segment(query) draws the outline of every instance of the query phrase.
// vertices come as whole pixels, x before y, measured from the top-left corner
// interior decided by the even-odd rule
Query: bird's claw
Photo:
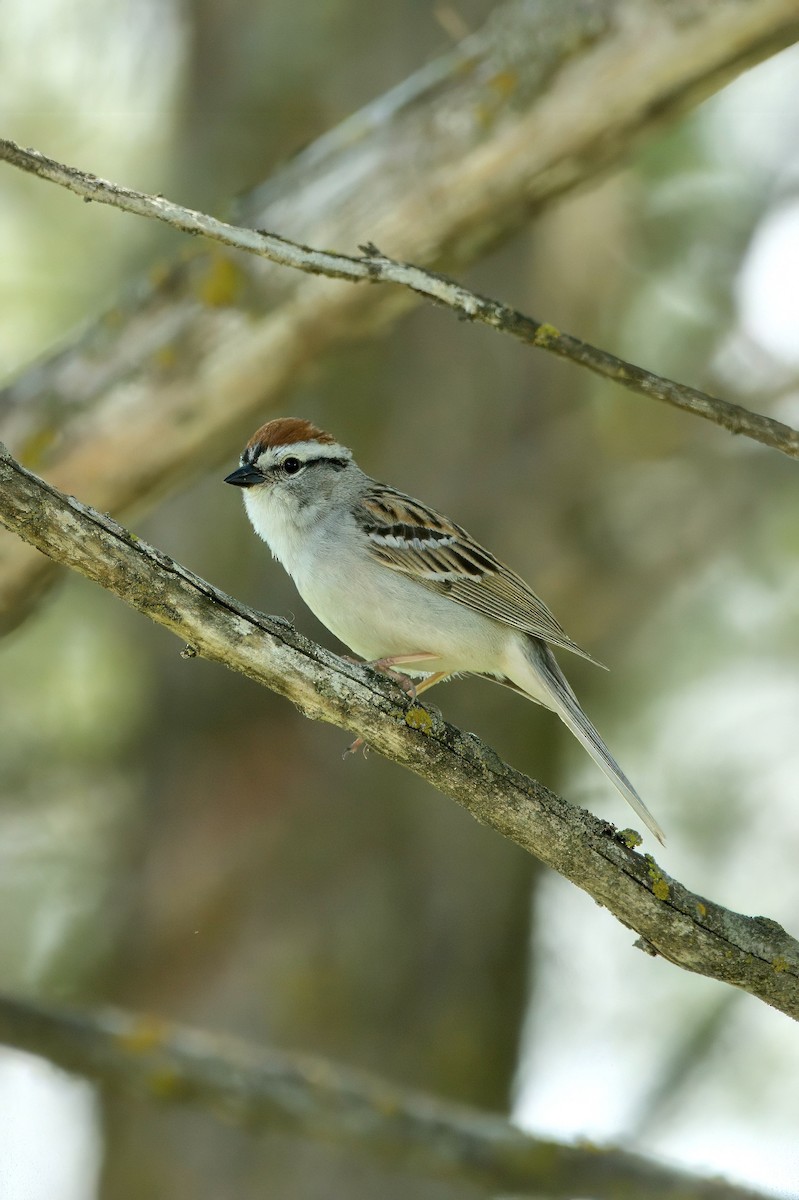
[[[369,748],[362,737],[358,737],[349,745],[342,755],[342,759],[345,760],[351,755],[355,754],[358,750],[362,748],[364,758],[366,758]]]

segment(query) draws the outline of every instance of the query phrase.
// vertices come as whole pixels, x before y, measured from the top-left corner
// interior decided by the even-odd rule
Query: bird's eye
[[[295,457],[287,457],[282,464],[283,469],[287,475],[293,475],[299,472],[302,466],[301,461]]]

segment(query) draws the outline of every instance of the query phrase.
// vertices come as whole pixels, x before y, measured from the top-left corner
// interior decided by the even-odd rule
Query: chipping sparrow
[[[663,833],[583,712],[550,649],[550,645],[591,658],[569,638],[541,600],[519,578],[455,524],[420,502],[366,476],[353,461],[351,451],[304,419],[284,418],[268,422],[254,433],[227,482],[242,487],[245,506],[255,530],[290,574],[304,600],[324,625],[356,653],[380,668],[404,667],[425,677],[415,688],[415,695],[455,674],[470,673],[492,678],[556,712],[654,835],[663,843]]]

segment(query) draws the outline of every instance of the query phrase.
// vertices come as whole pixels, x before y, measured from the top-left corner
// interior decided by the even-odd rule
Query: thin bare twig
[[[0,995],[0,1042],[44,1056],[61,1067],[108,1085],[121,1086],[153,1102],[191,1104],[252,1132],[279,1129],[358,1150],[417,1173],[506,1188],[543,1189],[551,1196],[591,1195],[599,1200],[625,1194],[665,1200],[764,1200],[763,1194],[717,1180],[708,1180],[618,1149],[564,1144],[523,1133],[499,1115],[453,1104],[317,1057],[258,1046],[231,1037],[177,1026],[160,1019],[108,1008],[82,1012]]]
[[[489,747],[447,723],[436,710],[411,702],[399,686],[363,666],[350,664],[301,637],[287,622],[255,613],[146,544],[111,519],[64,495],[20,466],[0,444],[0,521],[46,554],[89,577],[183,639],[200,655],[243,673],[291,700],[305,715],[357,732],[380,753],[416,772],[465,807],[478,820],[498,830],[585,891],[641,936],[641,946],[684,968],[738,986],[793,1017],[799,1019],[799,944],[774,921],[734,913],[693,893],[663,872],[650,855],[639,855],[612,826],[575,807],[505,764]]]
[[[467,319],[477,321],[574,362],[634,392],[704,418],[736,434],[740,434],[799,459],[799,432],[783,423],[730,402],[650,372],[490,298],[475,293],[442,274],[389,258],[371,244],[363,245],[361,258],[315,249],[268,232],[235,226],[165,199],[115,184],[49,158],[34,149],[23,149],[10,140],[0,139],[0,157],[14,166],[59,185],[84,198],[113,206],[130,213],[155,219],[186,233],[205,236],[226,245],[311,274],[352,282],[393,283],[449,308]]]

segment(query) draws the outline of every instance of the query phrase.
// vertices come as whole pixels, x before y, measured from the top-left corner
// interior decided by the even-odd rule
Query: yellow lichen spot
[[[198,287],[199,297],[206,305],[213,307],[225,307],[233,305],[240,294],[244,280],[243,272],[231,258],[214,254],[204,275],[200,278]]]
[[[658,900],[665,901],[670,898],[670,889],[660,869],[651,855],[647,854],[646,858],[648,865],[648,872],[649,876],[652,881],[652,888],[653,894]]]
[[[427,735],[431,732],[433,723],[430,715],[422,706],[414,706],[407,711],[405,715],[405,722],[410,728],[418,730]]]
[[[642,837],[638,831],[630,828],[625,828],[619,832],[619,838],[629,849],[634,849],[642,844]]]
[[[122,1049],[132,1054],[146,1054],[158,1049],[168,1033],[169,1027],[167,1022],[160,1018],[153,1016],[143,1016],[135,1021],[128,1030],[118,1036],[118,1043]]]
[[[512,94],[517,89],[519,80],[518,74],[515,70],[509,69],[505,69],[495,74],[489,81],[489,85],[500,97],[505,98]]]
[[[180,1095],[182,1082],[181,1077],[177,1072],[169,1068],[165,1067],[151,1073],[148,1080],[150,1090],[154,1098],[161,1100],[170,1100]]]
[[[700,918],[704,918],[707,914],[707,906],[701,902],[697,902],[696,907],[697,914]]]
[[[560,331],[552,325],[547,323],[543,323],[538,328],[535,334],[534,339],[535,344],[541,346],[548,346],[552,341],[557,340],[560,336]]]
[[[173,369],[178,363],[178,354],[173,344],[166,344],[158,349],[152,356],[152,364],[162,371],[167,371]]]
[[[777,956],[772,961],[772,966],[775,972],[782,973],[786,971],[789,965],[786,959],[782,956]]]

